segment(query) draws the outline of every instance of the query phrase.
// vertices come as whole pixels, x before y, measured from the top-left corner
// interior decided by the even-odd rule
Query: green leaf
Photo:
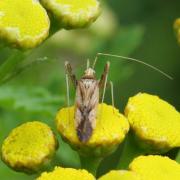
[[[143,26],[135,25],[136,26],[120,27],[120,32],[116,34],[116,38],[113,38],[113,41],[110,43],[109,52],[113,54],[117,54],[125,56],[127,56],[133,52],[133,51],[139,47],[142,42],[144,33],[144,29]]]
[[[142,41],[144,33],[144,28],[141,26],[132,26],[128,27],[121,27],[119,32],[117,33],[115,38],[112,39],[114,40],[110,42],[107,48],[103,52],[117,55],[128,56],[136,49],[138,48]],[[103,56],[105,57],[99,57],[100,60],[98,61],[97,69],[98,72],[102,72],[102,68],[105,61],[109,61],[111,62],[111,66],[109,75],[109,79],[113,81],[114,82],[120,82],[127,79],[133,72],[132,67],[128,65],[129,66],[124,65],[124,64],[126,61],[119,58],[115,58],[109,57]],[[103,61],[99,62],[101,59]]]
[[[62,96],[57,95],[53,95],[47,90],[41,87],[28,87],[20,86],[16,87],[10,86],[2,86],[0,89],[0,107],[10,110],[32,113],[39,113],[52,116],[54,117],[60,105],[63,101],[64,100]]]
[[[2,179],[5,180],[33,180],[35,179],[35,175],[27,175],[23,173],[17,172],[13,170],[12,170],[8,167],[1,161],[0,162],[0,168],[1,166],[0,171],[0,177],[4,178]]]
[[[1,64],[0,69],[0,85],[6,77],[13,73],[13,72],[17,67],[20,63],[21,62],[26,58],[26,56],[24,52],[17,50],[13,50],[11,55],[5,60],[3,64]]]
[[[135,141],[134,136],[133,138],[133,133],[132,135],[130,131],[126,139],[122,153],[121,153],[119,162],[117,166],[117,169],[127,169],[131,161],[136,157],[140,155],[142,155],[146,154],[146,151],[140,148]]]

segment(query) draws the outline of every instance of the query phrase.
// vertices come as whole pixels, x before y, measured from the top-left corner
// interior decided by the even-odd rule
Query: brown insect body
[[[82,142],[87,142],[91,136],[94,128],[95,128],[96,124],[97,108],[98,108],[99,100],[99,93],[100,89],[104,89],[102,99],[103,102],[105,91],[105,90],[107,79],[109,68],[109,62],[107,62],[100,80],[96,80],[95,73],[94,69],[87,66],[87,68],[84,74],[80,80],[77,80],[75,75],[72,73],[72,69],[70,64],[69,62],[65,62],[66,73],[67,91],[67,103],[69,107],[69,87],[68,78],[70,78],[76,90],[75,107],[75,126],[79,140]]]
[[[96,121],[97,109],[99,101],[99,82],[100,81],[96,80],[94,73],[95,73],[93,69],[89,68],[85,71],[85,72],[84,76],[77,82],[76,96],[75,105],[76,103],[75,118],[76,128],[78,137],[81,142],[85,142],[88,141],[92,134],[92,132],[96,125]]]
[[[108,61],[105,66],[104,71],[101,76],[100,80],[96,80],[94,68],[96,63],[97,58],[96,58],[92,67],[92,68],[89,67],[89,63],[87,64],[87,68],[83,76],[80,80],[77,80],[75,75],[73,74],[72,69],[72,68],[69,62],[65,62],[67,90],[67,103],[69,107],[69,78],[70,78],[76,90],[75,108],[75,123],[77,134],[78,137],[81,142],[87,142],[91,136],[94,128],[95,128],[96,124],[96,122],[97,110],[100,97],[99,93],[100,89],[104,91],[101,98],[103,103],[104,99],[104,98],[107,80],[109,69],[110,64]],[[156,71],[162,74],[168,78],[172,80],[173,78],[166,73],[159,69],[149,64],[144,62],[137,59],[117,55],[101,53],[98,53],[97,56],[107,56],[111,57],[124,59],[129,61],[133,61],[147,66]],[[112,100],[112,104],[114,107],[113,85],[112,81],[111,83],[110,81],[111,89]]]

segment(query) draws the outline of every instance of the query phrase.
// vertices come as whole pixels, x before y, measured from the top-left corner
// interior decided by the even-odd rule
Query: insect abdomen
[[[76,129],[78,137],[81,142],[87,142],[91,136],[95,127],[96,121],[97,108],[99,100],[99,92],[98,81],[94,79],[80,79],[82,80],[78,81],[78,85],[76,91],[76,108],[75,119]]]
[[[77,128],[77,133],[78,137],[81,142],[87,142],[91,136],[92,135],[93,127],[92,129],[92,124],[89,119],[89,112],[88,108],[85,107],[85,109],[84,107],[82,112],[81,110],[81,120]]]

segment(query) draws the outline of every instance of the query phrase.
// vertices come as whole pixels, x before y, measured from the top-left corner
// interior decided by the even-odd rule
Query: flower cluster
[[[93,168],[98,168],[94,163],[98,163],[106,156],[113,153],[124,140],[130,130],[141,148],[146,150],[146,154],[161,154],[175,148],[180,148],[180,113],[170,104],[156,96],[145,93],[139,93],[129,99],[125,109],[125,113],[121,114],[115,107],[104,103],[98,105],[96,120],[96,125],[90,138],[87,142],[80,142],[77,136],[77,130],[75,126],[75,106],[60,109],[56,116],[56,127],[61,137],[74,149],[78,152],[81,161],[82,169],[77,169],[57,167],[51,172],[43,172],[36,180],[51,180],[64,179],[75,180],[79,179],[86,180],[94,180],[96,173]],[[20,0],[4,0],[0,2],[0,40],[4,43],[23,49],[33,48],[38,45],[47,38],[50,32],[54,32],[62,28],[67,29],[82,28],[89,25],[96,20],[100,13],[100,3],[96,0],[39,0],[28,0],[24,1]],[[3,142],[1,150],[1,158],[9,167],[17,171],[32,173],[42,170],[52,160],[58,147],[58,142],[53,132],[49,126],[44,123],[37,121],[33,121],[21,125],[12,130],[8,136]],[[113,170],[99,178],[99,180],[110,180],[117,179],[126,180],[130,179],[135,180],[155,180],[160,179],[167,180],[171,179],[176,180],[180,180],[180,165],[169,158],[158,155],[153,155],[143,156],[141,155],[133,160],[129,166],[129,170]],[[180,41],[180,19],[176,19],[174,26],[179,43]]]
[[[58,29],[63,28],[68,29],[85,27],[89,25],[96,20],[100,13],[100,6],[98,0],[88,0],[84,1],[80,0],[76,1],[70,0],[41,0],[40,2],[37,0],[28,0],[24,1],[20,0],[4,0],[0,2],[0,40],[4,42],[9,44],[14,47],[18,47],[23,49],[32,48],[36,46],[41,43],[45,39],[46,39],[49,33],[50,29],[51,20],[54,21],[57,19]],[[46,8],[50,14],[47,13]]]
[[[180,120],[180,114],[173,106],[156,96],[144,93],[140,93],[130,98],[125,109],[125,116],[119,112],[116,108],[106,104],[99,104],[96,122],[96,126],[91,137],[88,142],[83,143],[79,141],[76,131],[74,111],[75,107],[62,108],[57,114],[56,121],[57,130],[61,135],[79,154],[83,164],[86,164],[81,168],[85,168],[95,175],[92,169],[93,164],[98,158],[102,159],[103,157],[113,153],[117,146],[123,142],[130,127],[142,147],[148,150],[147,153],[162,153],[176,147],[180,147]],[[57,142],[52,130],[45,124],[37,121],[26,123],[14,129],[5,140],[2,146],[2,158],[5,163],[12,168],[19,171],[23,171],[27,172],[36,171],[49,161],[53,159],[52,157],[57,147]],[[122,179],[147,180],[157,180],[156,177],[160,177],[165,180],[168,179],[178,180],[180,176],[180,165],[167,157],[155,155],[151,155],[147,156],[141,156],[135,159],[129,166],[130,170],[112,171],[102,176],[100,180]],[[96,179],[91,174],[84,170],[79,170],[67,168],[56,167],[54,171],[48,173],[44,172],[37,180],[60,179]],[[163,169],[167,169],[166,175],[163,173]],[[156,172],[155,174],[150,172]]]

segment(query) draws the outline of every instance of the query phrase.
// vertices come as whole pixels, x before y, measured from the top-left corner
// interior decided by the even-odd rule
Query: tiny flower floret
[[[138,176],[139,175],[131,171],[123,170],[113,170],[108,173],[99,178],[98,180],[140,180],[142,179]]]
[[[13,46],[23,48],[32,48],[41,43],[48,35],[50,23],[49,20],[47,13],[45,10],[37,0],[24,0],[26,1],[18,0],[3,0],[1,1],[0,2],[0,39],[4,40],[4,41],[9,43]]]
[[[145,142],[147,142],[152,145],[156,148],[160,150],[161,149],[166,149],[168,150],[175,147],[180,147],[180,113],[171,105],[157,96],[152,95],[144,93],[140,93],[130,98],[127,105],[125,109],[125,113],[129,121],[131,127],[137,136],[139,138]]]
[[[32,122],[30,122],[23,124],[16,128],[12,130],[12,131],[4,141],[2,147],[2,158],[5,163],[15,170],[28,172],[35,171],[42,165],[51,159],[52,155],[54,154],[57,147],[57,142],[52,131],[51,130],[46,124],[36,121]]]
[[[98,1],[96,0],[71,0],[41,0],[41,1],[45,8],[47,8],[59,21],[62,27],[69,29],[70,28],[78,28],[86,26],[90,24],[94,21],[95,21],[98,16],[100,13],[100,6]]]
[[[95,180],[94,176],[86,171],[86,170],[81,169],[77,170],[78,169],[67,168],[55,167],[54,171],[50,172],[45,172],[41,174],[42,175],[35,180]]]
[[[140,156],[134,159],[132,163],[129,166],[130,170],[131,170],[139,175],[142,179],[143,180],[179,180],[180,178],[180,163],[179,165],[176,161],[169,159],[171,158],[155,155],[151,155],[147,156]]]

